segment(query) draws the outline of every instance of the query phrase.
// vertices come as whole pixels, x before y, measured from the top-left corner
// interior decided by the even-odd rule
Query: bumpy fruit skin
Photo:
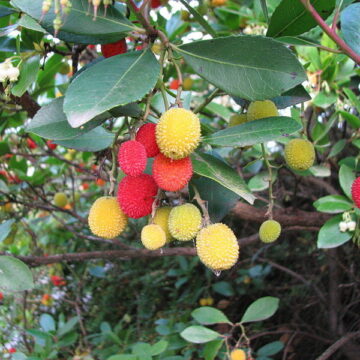
[[[193,80],[189,77],[188,77],[184,79],[183,82],[183,89],[186,90],[191,90],[191,89],[193,85]]]
[[[118,162],[121,169],[126,175],[137,176],[143,173],[146,167],[147,161],[147,156],[145,147],[139,142],[134,140],[130,140],[121,144],[118,154]]]
[[[140,127],[136,135],[135,140],[139,142],[145,147],[147,155],[150,158],[156,156],[159,152],[160,151],[158,146],[156,142],[156,124],[152,123],[146,123]]]
[[[359,177],[355,179],[352,185],[351,190],[352,198],[355,204],[359,209],[360,207],[360,177]]]
[[[280,235],[281,231],[281,227],[280,223],[274,220],[268,220],[264,222],[260,225],[259,232],[259,236],[261,241],[265,243],[270,243],[276,241]]]
[[[195,150],[199,143],[201,134],[200,129],[200,122],[198,117],[191,111],[181,108],[172,108],[164,113],[161,117],[156,129],[156,139],[161,153],[168,157],[176,160],[184,158],[190,155]]]
[[[97,236],[109,239],[115,238],[122,233],[126,226],[128,221],[127,217],[121,209],[116,198],[114,197],[104,196],[96,200],[92,206],[89,213],[88,220],[89,226],[92,233]]]
[[[159,187],[164,190],[173,192],[178,191],[185,187],[191,178],[193,173],[192,163],[190,157],[188,157],[178,160],[174,160],[167,157],[160,153],[155,157],[152,170],[154,179]]]
[[[265,100],[263,101],[258,101],[252,102],[249,106],[247,114],[247,121],[251,121],[255,120],[269,117],[278,116],[278,111],[275,104],[270,100]]]
[[[127,47],[126,40],[124,39],[122,39],[118,41],[113,43],[106,44],[102,44],[101,46],[101,50],[104,57],[107,58],[117,55],[122,54],[127,52]]]
[[[201,228],[202,218],[201,212],[199,210],[195,205],[191,204],[185,204],[173,208],[170,213],[169,220],[169,229],[172,236],[176,239],[182,241],[188,241],[194,238]]]
[[[166,241],[166,237],[165,233],[162,228],[158,225],[154,224],[150,224],[145,226],[144,226],[141,232],[141,240],[145,248],[149,250],[156,250],[160,248],[165,245]]]
[[[160,226],[163,230],[165,234],[166,238],[166,242],[170,242],[172,239],[168,224],[169,216],[172,209],[173,208],[169,206],[165,206],[163,207],[157,208],[153,219],[153,223]]]
[[[229,121],[229,125],[227,126],[231,127],[242,124],[246,122],[247,122],[247,115],[245,114],[235,114],[233,115],[232,115]]]
[[[61,208],[65,207],[68,203],[68,199],[65,193],[61,192],[59,192],[54,195],[54,203],[57,207],[61,207]]]
[[[244,350],[240,349],[236,349],[231,352],[230,357],[231,360],[246,360],[247,358],[247,356]]]
[[[315,152],[314,147],[312,143],[305,139],[291,139],[286,145],[284,151],[285,159],[288,166],[294,170],[303,171],[309,169],[313,165],[315,158]]]
[[[237,262],[239,255],[239,246],[235,235],[229,227],[221,223],[217,223],[208,226],[202,229],[197,236],[196,243],[197,252],[200,259],[206,266],[215,271],[220,271],[229,269]]]
[[[119,184],[117,197],[121,208],[130,218],[138,218],[149,215],[152,211],[152,207],[158,188],[152,176],[146,174],[142,174],[136,177],[126,176],[123,178]]]

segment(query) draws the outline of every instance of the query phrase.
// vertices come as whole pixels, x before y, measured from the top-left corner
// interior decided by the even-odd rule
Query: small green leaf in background
[[[269,186],[269,176],[268,172],[260,172],[253,177],[249,180],[248,185],[251,191],[256,192],[266,190]],[[272,184],[277,178],[277,171],[273,171],[272,174]]]
[[[215,360],[216,357],[219,351],[224,343],[224,340],[220,339],[218,340],[216,340],[206,343],[203,350],[203,356],[205,360]]]
[[[348,6],[341,12],[341,18],[340,16],[341,24],[341,30],[344,38],[347,44],[358,54],[360,54],[360,20],[359,22],[360,16],[360,3],[356,3]]]
[[[328,156],[328,158],[330,158],[334,157],[340,153],[345,147],[347,142],[346,143],[346,139],[342,139],[338,141],[333,145],[333,146]]]
[[[194,170],[194,173],[211,179],[219,183],[219,184],[232,191],[247,201],[252,204],[254,202],[255,198],[251,193],[243,179],[239,175],[239,174],[228,165],[224,162],[213,156],[209,154],[199,153],[192,153],[191,158]]]
[[[306,32],[316,26],[317,23],[299,0],[282,0],[278,7],[275,10],[271,18],[268,30],[266,36],[273,37],[299,35]],[[335,0],[310,0],[311,3],[324,20],[332,13],[335,6]]]
[[[346,165],[342,164],[340,168],[339,173],[339,179],[340,185],[345,194],[351,199],[352,198],[351,193],[351,188],[353,183],[355,179],[355,175],[352,169]]]
[[[232,324],[223,312],[215,308],[206,306],[204,306],[194,310],[191,314],[194,319],[201,324],[207,325],[210,324],[223,323],[227,323]]]
[[[344,87],[343,92],[344,90],[344,92],[348,98],[352,106],[354,106],[359,113],[360,111],[360,100],[358,97],[351,89]]]
[[[165,351],[169,344],[168,341],[162,340],[159,341],[151,346],[151,355],[153,356],[158,355]]]
[[[222,295],[229,297],[234,295],[234,290],[232,286],[229,282],[224,281],[220,281],[212,285],[212,290]]]
[[[292,88],[306,80],[306,76],[303,68],[291,51],[282,44],[269,38],[243,35],[244,36],[232,36],[192,42],[181,46],[176,49],[189,65],[202,77],[230,95],[253,101],[273,98]],[[260,48],[263,56],[257,55]]]
[[[15,219],[9,219],[11,220],[7,220],[2,223],[1,222],[0,229],[0,243],[6,239],[10,233],[12,229],[12,226],[15,221]],[[0,286],[1,288],[1,283]]]
[[[28,290],[32,289],[34,285],[33,281],[33,277],[31,272],[29,268],[21,261],[13,257],[9,256],[0,256],[0,290],[6,292],[14,292]]]
[[[138,360],[138,357],[135,355],[128,354],[128,355],[126,354],[122,354],[124,355],[113,355],[106,359],[109,360]]]
[[[143,51],[136,51],[114,56],[106,59],[89,68],[76,78],[69,86],[65,96],[64,107],[64,111],[71,126],[76,128],[86,123],[95,117],[118,106],[124,105],[142,99],[149,91],[153,89],[157,81],[160,71],[160,66],[153,53],[148,50]]]
[[[281,351],[284,347],[284,343],[280,341],[275,341],[261,347],[261,348],[257,350],[256,354],[259,356],[271,356],[276,354]]]
[[[256,120],[221,130],[211,135],[204,137],[203,142],[213,145],[228,147],[236,147],[234,146],[242,147],[272,141],[284,136],[285,137],[301,129],[302,125],[290,117],[284,117],[272,117]]]
[[[338,111],[338,112],[342,117],[345,120],[350,124],[352,128],[356,129],[360,128],[360,118],[348,112],[341,110]]]
[[[33,82],[35,82],[40,65],[40,56],[36,55],[28,59],[23,63],[21,67],[19,80],[15,84],[11,89],[11,93],[15,96],[19,97],[23,95]]]
[[[314,206],[317,210],[318,211],[328,213],[341,213],[345,211],[349,210],[353,208],[353,203],[349,201],[346,197],[339,195],[330,195],[318,199],[318,200],[314,202]]]
[[[332,248],[337,247],[345,243],[351,239],[352,234],[348,232],[340,232],[339,224],[342,220],[343,222],[342,215],[338,215],[333,217],[326,222],[321,228],[318,234],[317,245],[318,248]]]
[[[204,343],[215,340],[216,339],[221,336],[220,335],[220,334],[212,330],[202,326],[193,325],[195,326],[192,326],[188,327],[180,333],[181,337],[182,337],[186,340],[192,343]]]
[[[79,321],[77,316],[70,319],[64,324],[60,327],[59,328],[57,332],[58,336],[60,337],[73,330]]]
[[[42,314],[40,317],[40,323],[42,330],[46,331],[44,332],[55,331],[56,329],[56,327],[55,322],[52,316],[48,314]]]
[[[251,304],[249,306],[246,310],[241,320],[241,323],[261,321],[267,319],[273,315],[277,310],[279,306],[279,299],[277,298],[268,296],[258,299]]]

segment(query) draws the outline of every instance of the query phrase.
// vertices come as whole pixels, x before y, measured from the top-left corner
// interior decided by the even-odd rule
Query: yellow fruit
[[[197,252],[200,259],[207,267],[216,271],[220,271],[229,269],[237,262],[239,255],[239,246],[235,235],[229,227],[221,223],[217,223],[208,226],[202,229],[197,236],[196,243]]]
[[[156,250],[160,248],[165,245],[166,241],[166,237],[165,233],[162,228],[158,225],[154,224],[150,224],[145,226],[144,226],[141,232],[141,240],[145,248],[149,250]]]
[[[186,90],[191,90],[191,89],[193,85],[193,80],[189,77],[188,77],[184,79],[183,82],[183,89]]]
[[[284,152],[287,165],[294,170],[302,171],[309,169],[313,165],[315,158],[315,152],[314,147],[312,143],[305,139],[292,139],[286,144]]]
[[[215,7],[222,6],[226,4],[227,0],[211,0],[211,6]]]
[[[68,199],[65,193],[63,192],[59,192],[55,194],[54,199],[54,204],[55,206],[63,208],[64,207],[68,204]]]
[[[274,220],[267,220],[261,224],[259,231],[259,234],[260,240],[266,243],[270,243],[276,240],[277,240],[280,235],[281,231],[281,227],[280,223]]]
[[[79,201],[81,196],[79,192],[75,192],[74,195],[74,201],[77,202]]]
[[[208,306],[212,306],[214,303],[214,299],[210,297],[208,298],[206,298],[207,304]]]
[[[65,159],[69,161],[75,160],[74,159],[76,155],[76,150],[72,149],[69,149],[65,155],[64,156]]]
[[[13,207],[11,203],[9,202],[7,202],[3,207],[3,211],[8,213],[12,211],[13,209]]]
[[[247,114],[247,121],[251,121],[255,120],[269,117],[278,116],[278,111],[275,104],[271,101],[269,100],[266,100],[262,101],[258,101],[252,102],[249,106]]]
[[[244,350],[240,349],[236,349],[231,352],[230,357],[231,360],[246,360],[247,358],[247,356]]]
[[[247,122],[247,115],[245,114],[235,114],[230,117],[229,124],[228,126],[230,127],[242,124],[246,122]]]
[[[156,129],[156,140],[160,150],[167,157],[174,159],[180,159],[188,156],[195,150],[199,143],[200,139],[200,119],[192,112],[182,108],[172,108],[164,113],[161,117]]]
[[[157,207],[153,220],[154,224],[159,225],[163,230],[166,236],[166,242],[170,242],[172,238],[171,235],[168,224],[169,216],[172,209],[172,207],[166,206],[158,208]]]
[[[172,236],[176,239],[182,241],[187,241],[193,239],[199,231],[201,227],[202,220],[202,216],[200,211],[195,205],[191,204],[185,204],[173,208],[170,213],[169,220],[169,229]]]
[[[116,198],[114,197],[104,196],[96,200],[92,206],[89,213],[88,221],[90,229],[93,234],[101,237],[110,239],[114,238],[122,233],[126,226],[128,221],[127,217],[122,211]]]
[[[207,306],[207,299],[205,298],[201,298],[199,301],[200,306]]]

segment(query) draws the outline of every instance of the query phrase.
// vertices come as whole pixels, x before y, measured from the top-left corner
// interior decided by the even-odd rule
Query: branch
[[[342,38],[338,36],[336,32],[336,28],[332,28],[326,24],[326,23],[308,0],[299,0],[309,12],[314,19],[317,23],[324,31],[342,50],[346,54],[351,58],[358,64],[360,64],[360,56],[348,46]]]

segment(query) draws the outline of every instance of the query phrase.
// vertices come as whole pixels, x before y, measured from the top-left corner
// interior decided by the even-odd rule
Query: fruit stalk
[[[268,179],[269,185],[269,201],[268,210],[266,214],[267,215],[269,216],[269,219],[273,219],[273,213],[274,199],[272,185],[272,168],[267,155],[264,143],[261,144],[261,145],[263,156],[268,172],[269,180]]]

